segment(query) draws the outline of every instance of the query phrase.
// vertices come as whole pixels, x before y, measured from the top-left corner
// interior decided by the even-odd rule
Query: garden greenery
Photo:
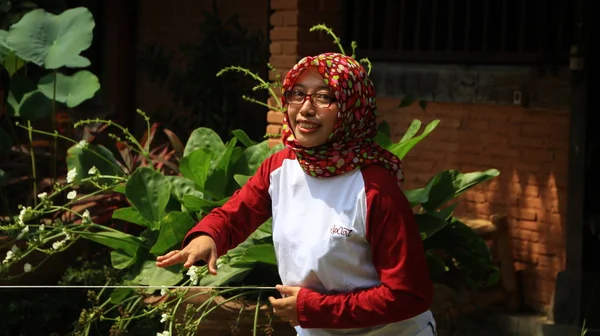
[[[38,193],[34,204],[20,207],[10,221],[0,227],[0,232],[13,238],[0,265],[0,276],[4,279],[12,279],[35,271],[41,264],[30,264],[28,257],[36,251],[48,256],[69,251],[76,242],[82,240],[108,247],[112,269],[119,270],[119,276],[108,279],[99,291],[90,291],[90,306],[84,309],[73,331],[73,335],[90,335],[98,325],[108,326],[112,335],[123,334],[136,320],[157,319],[164,327],[156,335],[193,335],[220,305],[230,301],[255,302],[253,333],[269,328],[258,324],[259,306],[267,302],[265,293],[256,287],[277,285],[279,281],[269,219],[245,241],[218,259],[218,276],[209,275],[205,266],[184,269],[179,265],[164,269],[155,266],[156,257],[179,247],[186,233],[211,210],[224,204],[235,191],[242,187],[263,161],[283,146],[270,147],[267,141],[254,142],[241,130],[233,131],[231,139],[223,139],[209,128],[197,128],[184,143],[166,129],[170,146],[156,146],[152,141],[157,130],[143,111],[137,113],[145,120],[147,131],[139,140],[126,128],[109,120],[87,118],[73,125],[78,128],[100,123],[117,145],[118,154],[101,144],[73,139],[58,133],[35,129],[30,120],[52,116],[58,103],[73,107],[91,97],[99,88],[97,78],[85,69],[67,77],[56,70],[63,67],[86,67],[90,62],[79,54],[90,45],[93,19],[86,8],[74,8],[55,16],[38,9],[28,13],[7,31],[0,31],[0,55],[2,64],[13,77],[8,98],[10,125],[26,131],[30,138],[35,135],[69,143],[66,159],[67,172],[64,182],[56,181],[50,190]],[[457,197],[473,187],[499,175],[496,169],[465,173],[450,169],[438,173],[422,188],[404,191],[414,209],[434,281],[451,269],[460,271],[465,283],[474,288],[486,287],[497,282],[498,274],[486,245],[469,227],[453,216]],[[414,120],[399,141],[393,142],[387,124],[381,124],[376,141],[402,159],[438,126],[439,120],[432,121],[421,130],[421,121]],[[278,105],[272,106],[248,97],[244,98],[275,111],[284,111],[276,92],[280,83],[271,83],[244,68],[232,65],[219,72],[218,77],[230,71],[238,71],[257,80],[256,90],[266,89]],[[95,208],[83,208],[76,205],[100,197],[120,197],[124,200],[106,223],[93,215]],[[19,71],[27,61],[50,70],[29,91],[20,87]],[[325,30],[344,53],[341,43],[335,34],[323,24],[310,30]],[[11,148],[10,134],[0,129],[2,148]],[[187,304],[200,295],[207,296],[201,303]],[[190,291],[191,286],[212,287],[205,291]],[[35,173],[35,156],[32,151],[31,164]],[[42,23],[46,29],[33,29]],[[93,205],[102,209],[102,201]],[[367,59],[360,61],[370,67]],[[213,287],[233,287],[220,290]],[[357,44],[352,43],[353,55]]]

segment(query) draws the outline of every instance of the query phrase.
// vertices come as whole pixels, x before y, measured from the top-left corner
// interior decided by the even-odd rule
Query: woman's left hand
[[[276,288],[283,296],[280,300],[273,297],[268,297],[273,309],[274,314],[281,318],[283,320],[289,322],[292,327],[297,326],[298,324],[296,305],[297,297],[299,290],[300,292],[301,287],[296,287],[277,285]]]

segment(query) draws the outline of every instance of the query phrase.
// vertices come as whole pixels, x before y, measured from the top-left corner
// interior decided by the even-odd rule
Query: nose
[[[300,108],[299,113],[302,115],[313,115],[315,112],[315,108],[311,102],[310,99],[305,99],[303,103]]]

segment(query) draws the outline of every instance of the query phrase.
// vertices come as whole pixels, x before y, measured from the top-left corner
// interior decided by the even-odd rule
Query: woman
[[[187,268],[200,260],[208,262],[209,273],[216,274],[216,258],[245,240],[261,223],[273,217],[273,238],[279,272],[283,285],[277,286],[283,297],[279,299],[269,298],[275,314],[294,325],[299,335],[435,335],[435,323],[429,309],[432,299],[432,286],[423,247],[411,208],[401,189],[402,178],[401,160],[372,141],[376,133],[376,107],[374,86],[363,67],[353,58],[335,53],[327,53],[303,59],[290,70],[283,83],[283,101],[287,108],[284,119],[283,140],[286,148],[265,160],[253,177],[222,206],[203,218],[186,236],[183,249],[158,257],[157,266],[164,267],[183,262]]]

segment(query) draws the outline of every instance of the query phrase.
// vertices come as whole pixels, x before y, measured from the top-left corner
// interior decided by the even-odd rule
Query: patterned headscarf
[[[373,138],[377,133],[376,117],[377,109],[374,86],[363,67],[353,58],[337,53],[325,53],[314,57],[306,57],[299,61],[287,74],[283,83],[283,92],[291,89],[302,72],[311,66],[315,68],[335,95],[339,109],[338,116],[334,130],[325,144],[315,147],[307,148],[300,145],[296,139],[290,126],[287,110],[285,112],[282,131],[284,145],[294,151],[302,168],[307,174],[318,178],[336,176],[364,166],[375,164],[385,167],[402,185],[403,179],[402,164],[399,158],[376,143]],[[286,104],[284,96],[281,101]]]

